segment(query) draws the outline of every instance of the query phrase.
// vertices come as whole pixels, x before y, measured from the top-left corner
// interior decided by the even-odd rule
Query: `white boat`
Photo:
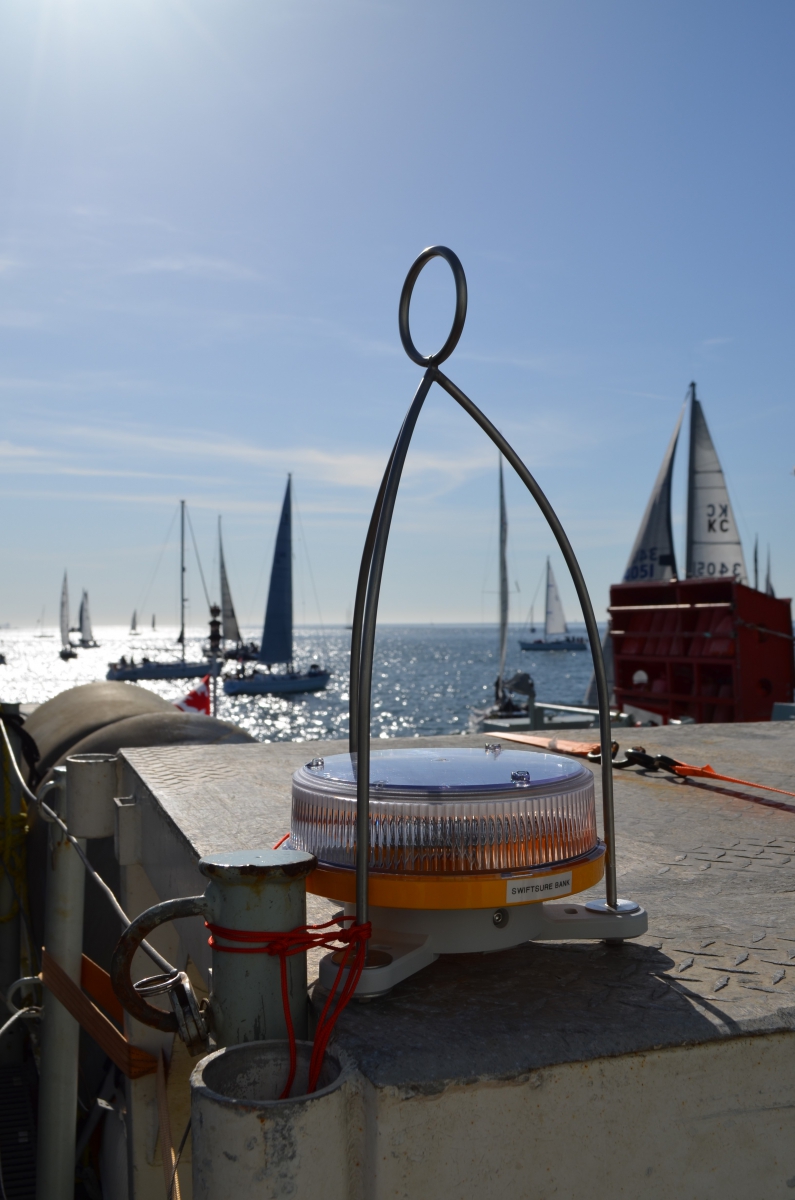
[[[520,646],[523,651],[583,651],[589,648],[587,640],[583,638],[573,637],[569,635],[562,604],[549,557],[547,557],[546,570],[546,590],[544,638],[534,640],[520,639]]]
[[[60,630],[62,645],[59,655],[64,661],[78,657],[70,639],[69,608],[69,599],[67,573],[65,570],[63,581],[60,603]]]
[[[314,663],[306,673],[293,669],[292,533],[291,528],[291,479],[289,475],[276,539],[262,639],[257,659],[257,663],[268,670],[256,669],[246,672],[242,664],[238,676],[227,677],[224,681],[224,692],[229,695],[256,695],[260,694],[287,695],[324,690],[329,681],[331,673]],[[282,666],[284,671],[272,671],[273,666]]]
[[[80,634],[80,646],[85,649],[90,648],[94,648],[99,645],[94,638],[93,633],[90,616],[88,593],[84,588],[82,595],[78,619],[78,630]]]
[[[133,610],[130,626],[130,635],[138,635],[139,631],[137,627],[137,610]]]

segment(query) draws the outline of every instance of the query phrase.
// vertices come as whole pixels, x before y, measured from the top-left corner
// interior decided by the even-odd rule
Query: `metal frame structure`
[[[407,452],[422,407],[432,385],[437,382],[489,436],[533,496],[553,532],[571,574],[584,617],[593,658],[599,709],[604,831],[606,846],[606,902],[591,902],[590,907],[609,913],[635,910],[638,906],[617,898],[609,693],[599,632],[584,578],[566,533],[549,500],[511,445],[465,393],[439,369],[456,347],[464,327],[467,308],[467,284],[463,267],[455,252],[439,244],[425,249],[412,264],[402,288],[399,307],[399,330],[403,346],[411,361],[426,369],[394,445],[382,479],[366,537],[358,579],[352,629],[350,676],[350,751],[357,769],[356,923],[369,921],[368,885],[370,848],[369,807],[371,695],[375,630],[384,561],[393,512]],[[420,273],[429,261],[442,257],[452,269],[457,294],[452,328],[441,350],[425,357],[415,347],[410,332],[409,315],[412,293]]]

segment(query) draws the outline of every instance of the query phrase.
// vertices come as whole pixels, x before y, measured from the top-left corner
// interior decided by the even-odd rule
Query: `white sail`
[[[95,645],[92,629],[89,608],[88,592],[85,589],[82,594],[79,618],[79,628],[82,647],[89,647]]]
[[[64,649],[70,646],[69,631],[69,600],[67,574],[65,571],[63,580],[60,605],[60,629],[62,645]]]
[[[687,578],[734,578],[742,583],[748,579],[739,533],[733,513],[723,472],[710,435],[700,402],[696,399],[695,384],[691,384],[691,409],[688,496],[686,569]]]
[[[222,638],[239,644],[242,640],[235,612],[225,566],[221,532],[221,518],[219,515],[218,522],[219,555],[222,628]]]
[[[506,660],[509,608],[508,580],[507,571],[507,538],[508,528],[504,489],[502,460],[500,457],[499,468],[499,517],[500,521],[499,538],[499,613],[500,633],[499,656],[498,691],[501,692]]]
[[[567,628],[562,604],[550,562],[548,557],[547,562],[547,574],[545,620],[545,635],[547,639],[552,635],[567,634]]]
[[[683,408],[668,446],[631,552],[624,577],[624,582],[637,582],[644,581],[667,582],[677,577],[671,518],[671,488],[675,455],[684,409]]]
[[[130,633],[133,634],[137,633],[137,610],[134,610],[131,618],[130,629]]]

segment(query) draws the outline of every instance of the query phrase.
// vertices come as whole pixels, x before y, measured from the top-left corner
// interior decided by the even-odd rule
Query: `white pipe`
[[[58,823],[50,823],[45,908],[45,949],[79,988],[81,981],[85,877],[85,870],[79,851],[85,852],[87,838],[110,836],[114,827],[115,757],[108,755],[85,755],[67,759],[65,790],[63,786],[63,768],[59,769],[59,817],[65,816],[74,836],[70,839]],[[37,1164],[37,1200],[73,1200],[80,1025],[45,987],[43,1004]]]
[[[80,1025],[45,987],[43,1003],[36,1185],[36,1200],[73,1200],[79,1042]],[[56,823],[49,826],[48,861],[45,906],[45,948],[74,982],[80,985],[85,881],[84,868],[75,848]],[[60,807],[64,808],[62,789]]]

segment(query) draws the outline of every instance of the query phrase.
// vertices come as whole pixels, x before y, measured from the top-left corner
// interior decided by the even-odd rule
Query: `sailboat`
[[[494,704],[485,709],[473,710],[472,717],[475,724],[496,719],[520,719],[526,722],[529,718],[530,704],[535,698],[535,688],[530,676],[525,673],[518,673],[509,680],[505,681],[509,612],[509,594],[507,560],[508,525],[502,461],[500,456],[499,465],[499,550],[498,565],[499,587],[499,640],[498,645],[499,661],[498,674],[494,686]],[[511,692],[528,698],[524,703],[517,702]]]
[[[60,629],[62,645],[59,655],[64,661],[78,657],[70,639],[69,610],[69,598],[67,574],[65,570],[63,581],[60,603]]]
[[[139,631],[137,627],[137,610],[133,610],[130,625],[130,635],[138,635]]]
[[[307,672],[296,672],[293,667],[292,532],[291,475],[287,483],[276,539],[262,639],[257,660],[266,671],[255,669],[246,675],[242,666],[238,677],[229,677],[224,680],[224,692],[229,695],[255,695],[264,694],[285,695],[323,690],[329,682],[330,672],[313,663]],[[283,664],[285,672],[275,672],[270,668]]]
[[[88,594],[84,588],[82,595],[78,619],[78,631],[80,634],[80,646],[84,649],[97,647],[98,643],[94,639],[90,616]]]
[[[684,580],[678,572],[672,532],[671,497],[674,460],[684,412],[683,408],[666,451],[621,583],[611,589],[609,641],[615,697],[621,708],[643,721],[714,722],[769,719],[774,701],[791,701],[793,682],[792,631],[789,600],[781,601],[759,588],[756,562],[754,586],[750,586],[741,542],[724,474],[693,382],[686,401],[690,405],[686,535]]]
[[[36,623],[39,628],[39,632],[34,635],[37,639],[44,638],[49,638],[54,635],[44,630],[45,607],[44,609],[43,607],[41,616]]]
[[[223,657],[227,660],[248,661],[257,660],[260,648],[253,642],[246,644],[243,641],[232,598],[224,557],[221,526],[221,517],[218,516],[218,527],[219,565],[221,606],[221,636],[223,642],[233,642],[232,646],[225,649]]]
[[[144,656],[140,664],[136,664],[133,657],[128,661],[124,655],[116,662],[110,664],[105,679],[121,681],[188,679],[203,676],[207,674],[218,675],[218,661],[212,658],[199,661],[185,660],[185,615],[187,599],[185,592],[186,567],[185,560],[185,531],[186,503],[183,499],[180,503],[180,619],[180,630],[177,641],[181,648],[181,659],[169,662],[153,661]],[[152,629],[156,628],[154,615],[152,621]]]
[[[571,636],[568,631],[562,604],[549,557],[546,559],[546,590],[544,639],[520,640],[520,646],[523,651],[585,651],[589,646],[584,638]]]

